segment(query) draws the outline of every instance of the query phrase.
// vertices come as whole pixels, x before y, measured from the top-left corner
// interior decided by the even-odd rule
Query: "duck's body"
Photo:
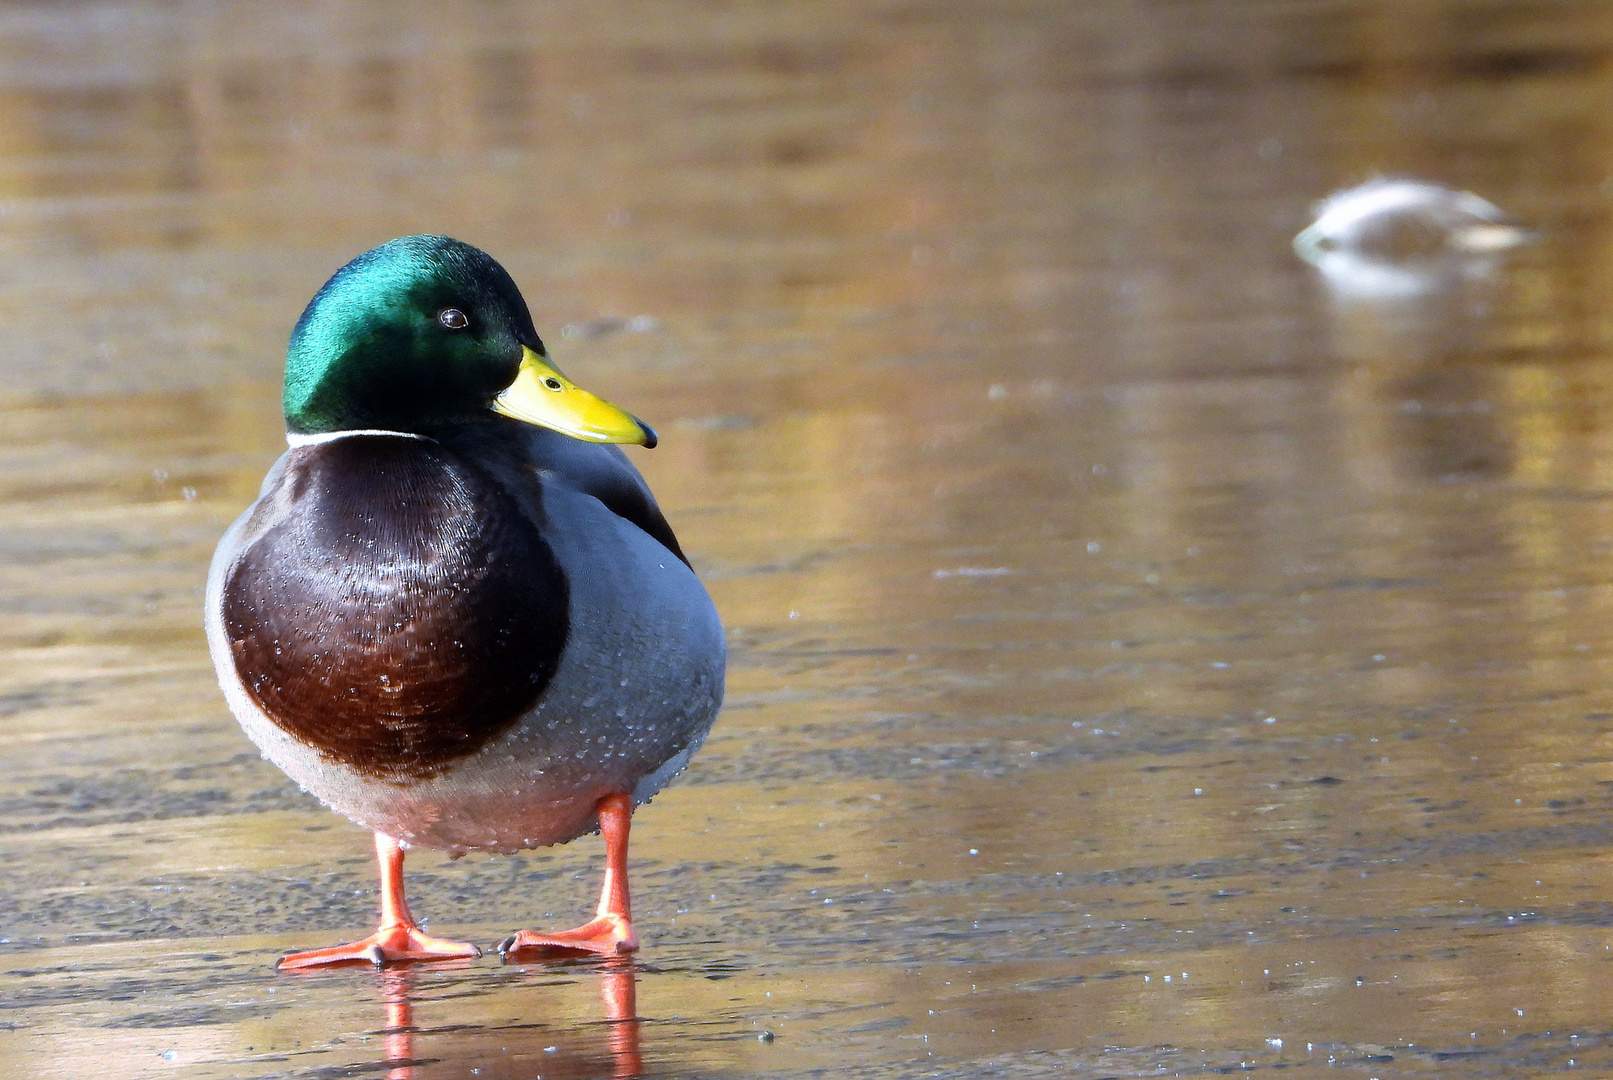
[[[291,448],[270,471],[258,501],[236,522],[217,549],[209,580],[207,630],[228,701],[249,736],[269,760],[333,809],[371,829],[418,847],[499,852],[562,843],[597,828],[595,806],[610,791],[626,791],[641,805],[681,770],[710,727],[721,701],[724,649],[720,622],[703,587],[676,550],[654,536],[672,537],[638,473],[617,448],[585,443],[497,416],[437,440],[372,433]]]
[[[515,945],[548,945],[608,952],[637,947],[628,917],[624,851],[631,807],[647,801],[688,763],[713,723],[723,696],[723,628],[706,593],[634,466],[617,447],[583,440],[544,412],[575,389],[541,360],[523,303],[500,280],[477,309],[478,277],[495,277],[496,263],[467,246],[433,236],[394,242],[354,262],[325,287],[294,335],[287,382],[289,449],[269,472],[257,500],[226,533],[211,564],[206,605],[207,636],[225,697],[248,735],[275,765],[338,812],[376,832],[383,873],[383,924],[375,939],[286,960],[290,966],[475,954],[474,948],[424,937],[402,902],[401,846],[433,846],[456,855],[561,843],[602,827],[611,850],[599,920],[562,935],[518,934]],[[439,313],[443,332],[391,313],[383,335],[319,329],[321,302],[371,288],[372,303]],[[409,354],[403,377],[427,380],[422,405],[371,408],[363,402],[397,395],[392,383],[352,374],[370,363],[366,342]],[[607,438],[654,443],[642,423],[576,391]],[[359,340],[315,378],[294,369],[300,341]],[[473,329],[492,342],[468,360],[456,360],[437,339],[458,347]],[[510,406],[514,375],[536,371],[536,396]],[[512,351],[508,371],[471,377],[453,365],[491,365]],[[448,371],[448,390],[430,394],[431,361]],[[421,300],[412,277],[452,287]]]

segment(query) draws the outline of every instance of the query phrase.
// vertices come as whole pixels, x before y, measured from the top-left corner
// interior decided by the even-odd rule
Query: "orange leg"
[[[394,839],[376,832],[375,843],[380,871],[381,916],[378,932],[362,940],[329,948],[296,953],[281,958],[276,964],[277,970],[294,970],[344,963],[367,962],[380,969],[388,962],[479,957],[482,952],[473,945],[443,940],[424,934],[412,917],[405,900],[403,874],[404,853]]]
[[[574,929],[547,934],[522,929],[501,943],[499,951],[507,955],[528,951],[582,952],[614,955],[636,951],[639,943],[631,923],[627,870],[627,847],[633,805],[630,795],[616,792],[601,799],[598,805],[598,816],[606,847],[606,869],[600,902],[595,919]]]

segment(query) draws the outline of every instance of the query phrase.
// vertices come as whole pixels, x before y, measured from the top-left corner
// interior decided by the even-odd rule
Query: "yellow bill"
[[[591,442],[637,444],[651,449],[658,443],[657,435],[649,426],[630,414],[574,384],[537,353],[523,346],[523,360],[514,382],[494,400],[494,411],[518,420],[552,429],[580,440]]]

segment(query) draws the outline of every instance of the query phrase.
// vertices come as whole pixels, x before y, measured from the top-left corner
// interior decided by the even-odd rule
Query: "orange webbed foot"
[[[522,929],[498,945],[498,951],[507,957],[526,952],[587,953],[610,956],[630,953],[639,949],[639,941],[628,918],[618,914],[602,914],[589,922],[574,929],[547,934]]]
[[[368,963],[379,969],[391,963],[471,959],[481,956],[483,952],[475,945],[432,937],[414,926],[396,925],[382,928],[366,939],[332,947],[289,954],[276,962],[276,969],[283,971],[299,970],[350,963]]]
[[[633,804],[630,794],[618,792],[606,795],[597,803],[598,819],[606,847],[606,866],[600,901],[595,919],[574,929],[547,934],[522,929],[498,945],[498,951],[507,957],[524,952],[555,953],[577,953],[614,956],[635,952],[640,946],[632,925],[627,877],[627,847]]]

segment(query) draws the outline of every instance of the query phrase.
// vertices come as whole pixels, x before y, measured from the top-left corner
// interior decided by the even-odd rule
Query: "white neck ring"
[[[286,438],[288,445],[293,448],[316,445],[342,438],[358,436],[385,436],[412,439],[423,441],[435,441],[426,436],[414,433],[380,429],[349,429],[313,434],[294,433],[288,432]]]

